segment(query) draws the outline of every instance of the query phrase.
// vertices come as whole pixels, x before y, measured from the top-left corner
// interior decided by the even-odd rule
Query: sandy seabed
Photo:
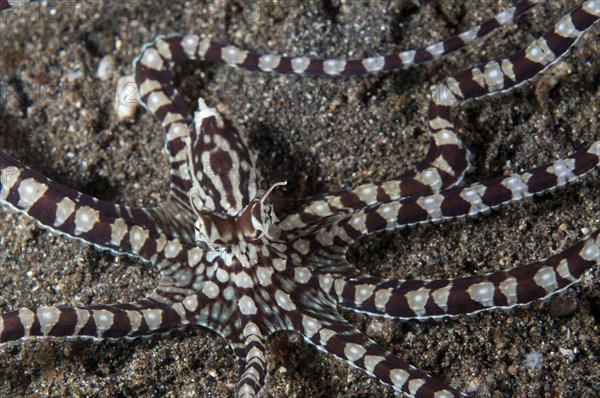
[[[31,167],[68,186],[110,201],[133,205],[154,205],[168,195],[168,173],[161,129],[151,115],[140,109],[132,122],[118,122],[112,106],[116,78],[131,73],[130,62],[142,45],[159,34],[196,32],[251,50],[326,57],[362,57],[414,48],[447,37],[490,17],[510,1],[465,2],[461,1],[428,2],[422,6],[410,1],[341,2],[329,0],[306,3],[219,3],[136,1],[122,4],[87,1],[56,15],[42,11],[29,22],[3,14],[0,20],[0,79],[4,90],[0,106],[0,148]],[[395,176],[415,165],[426,152],[427,138],[425,120],[429,87],[454,72],[514,52],[550,27],[570,6],[570,1],[552,1],[472,47],[416,69],[356,78],[312,78],[252,73],[221,66],[186,63],[177,66],[177,87],[191,106],[200,94],[243,128],[257,151],[266,185],[287,179],[286,196],[309,195]],[[524,308],[436,322],[394,322],[347,314],[350,320],[396,354],[450,384],[480,397],[590,397],[600,395],[600,270],[595,270],[561,299]],[[236,389],[237,365],[225,341],[207,330],[192,329],[130,342],[28,341],[0,348],[0,397],[155,397],[231,397]],[[600,180],[595,173],[571,187],[476,219],[375,235],[354,246],[348,258],[360,268],[386,278],[445,278],[509,268],[549,256],[565,248],[600,226]],[[454,113],[459,132],[473,153],[476,170],[467,177],[470,182],[523,170],[566,155],[599,139],[600,89],[599,30],[597,26],[586,35],[569,57],[538,81],[516,92],[464,105]],[[25,218],[2,210],[0,230],[0,303],[3,313],[24,306],[123,302],[141,297],[153,289],[158,276],[151,268],[51,234]],[[295,334],[280,334],[271,340],[270,383],[266,397],[393,397],[392,389],[312,348]],[[101,83],[94,74],[103,56],[114,55],[117,65],[113,79]]]

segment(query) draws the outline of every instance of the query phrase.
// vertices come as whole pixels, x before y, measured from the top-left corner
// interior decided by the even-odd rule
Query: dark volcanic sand
[[[167,195],[167,166],[161,129],[149,113],[139,109],[133,122],[117,122],[111,98],[117,77],[131,73],[130,61],[143,44],[162,32],[197,32],[253,50],[325,56],[365,56],[419,46],[448,36],[489,17],[510,0],[481,3],[455,1],[419,6],[410,1],[378,1],[341,5],[336,0],[312,3],[300,9],[291,2],[283,13],[242,1],[237,7],[211,4],[203,9],[194,1],[130,2],[136,22],[128,22],[125,10],[101,8],[96,16],[90,1],[74,16],[71,10],[58,17],[46,15],[27,23],[2,14],[0,76],[5,90],[0,106],[0,148],[24,163],[69,186],[112,202],[152,206]],[[250,73],[211,65],[186,64],[177,66],[178,87],[190,104],[210,90],[207,100],[244,128],[260,155],[260,166],[267,183],[288,180],[285,196],[306,195],[394,176],[416,164],[426,151],[425,113],[430,85],[459,70],[513,52],[550,27],[569,7],[570,1],[554,1],[469,49],[414,70],[358,78],[307,78]],[[600,270],[596,270],[551,307],[537,303],[528,308],[436,322],[394,322],[349,315],[349,319],[389,349],[446,382],[480,397],[591,397],[600,395]],[[235,360],[225,341],[204,330],[188,330],[131,342],[25,342],[3,347],[0,351],[0,397],[34,396],[139,397],[232,397],[238,373]],[[354,247],[348,257],[357,266],[376,275],[397,278],[444,278],[507,268],[557,253],[600,226],[600,180],[593,174],[573,187],[476,219],[370,237]],[[537,82],[513,93],[462,106],[455,114],[461,134],[475,155],[476,171],[467,177],[470,181],[523,170],[570,153],[599,139],[600,89],[599,31],[597,25],[579,44],[570,57]],[[135,261],[113,256],[49,233],[24,218],[2,210],[0,232],[1,311],[34,305],[107,303],[137,299],[151,290],[158,279],[156,273]],[[305,344],[296,334],[281,334],[272,341],[268,397],[393,397],[393,390]],[[116,57],[116,78],[101,85],[94,75],[99,61],[109,53]],[[530,354],[541,357],[540,366],[526,366]],[[58,90],[61,95],[43,95]]]

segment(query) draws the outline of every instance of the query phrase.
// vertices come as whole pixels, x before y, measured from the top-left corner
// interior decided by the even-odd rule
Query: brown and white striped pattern
[[[98,305],[83,307],[78,306],[74,307],[63,306],[59,307],[22,308],[18,310],[0,315],[0,343],[35,337],[80,337],[98,339],[132,338],[149,335],[183,327],[191,322],[187,318],[188,314],[180,305],[171,307],[149,299],[134,303],[128,304]]]
[[[466,397],[461,392],[430,376],[399,358],[369,338],[351,325],[339,315],[328,315],[336,312],[334,305],[324,306],[314,303],[310,303],[302,320],[302,324],[294,325],[298,328],[308,328],[309,333],[304,333],[304,339],[321,350],[330,354],[354,367],[362,370],[398,391],[412,397],[443,398]]]
[[[520,0],[514,7],[504,10],[491,19],[459,35],[417,50],[408,50],[398,54],[372,57],[361,60],[335,60],[311,59],[304,57],[288,57],[272,54],[260,55],[230,46],[221,45],[195,35],[177,36],[161,36],[145,46],[139,57],[134,60],[135,76],[139,92],[140,103],[155,115],[167,133],[166,147],[170,157],[171,171],[171,199],[186,211],[187,195],[191,188],[190,174],[187,168],[186,151],[189,145],[186,141],[189,136],[193,145],[199,144],[195,137],[194,129],[190,128],[192,120],[189,112],[173,86],[170,68],[173,63],[182,60],[201,60],[224,64],[245,69],[267,72],[304,74],[309,75],[352,75],[397,70],[438,58],[443,55],[459,49],[516,18],[540,2],[539,0]],[[448,170],[443,170],[444,164],[437,166],[428,161],[420,166],[417,174],[410,173],[400,177],[403,194],[415,194],[429,188],[428,181],[434,177],[431,173],[449,174]],[[445,146],[455,145],[461,157],[458,166],[467,169],[466,151],[462,147],[460,140],[456,139],[452,141],[446,139]],[[433,139],[431,152],[437,152],[437,142]],[[218,163],[214,167],[220,169],[228,166]]]
[[[316,231],[310,250],[319,250],[319,244],[323,246],[342,240],[349,244],[360,238],[379,231],[401,229],[419,224],[433,223],[456,218],[472,217],[510,203],[540,194],[580,178],[600,165],[600,140],[588,148],[568,157],[549,164],[505,177],[499,177],[465,187],[448,189],[429,196],[413,196],[397,201],[382,202],[360,209],[329,227]]]
[[[194,122],[195,126],[190,133],[186,147],[188,153],[186,158],[187,166],[191,181],[192,204],[196,211],[203,211],[221,213],[235,216],[249,204],[258,195],[260,179],[260,175],[256,169],[256,155],[246,141],[244,136],[238,132],[231,122],[219,114],[215,109],[207,107],[203,100],[199,100],[199,109],[195,114]]]
[[[162,233],[155,221],[153,210],[133,208],[105,202],[63,186],[22,165],[0,150],[0,202],[36,220],[38,224],[54,232],[89,243],[100,249],[127,254],[145,261],[155,263],[178,256],[179,252],[175,253],[169,252],[169,248],[180,245],[177,239],[170,239]]]
[[[265,387],[265,383],[267,362],[267,355],[265,343],[265,338],[261,333],[257,325],[250,322],[244,329],[245,339],[239,346],[234,348],[239,359],[239,378],[237,390],[238,390],[238,398],[249,398],[261,396]]]
[[[337,306],[372,315],[406,319],[436,318],[516,306],[550,296],[579,281],[586,271],[600,263],[600,229],[575,245],[544,260],[505,271],[448,280],[384,280],[360,273],[345,260],[345,252],[354,241],[375,232],[471,216],[542,193],[579,179],[600,165],[600,141],[566,158],[515,175],[458,187],[468,166],[467,154],[454,130],[449,111],[463,101],[506,91],[534,78],[566,54],[579,37],[600,18],[600,1],[588,0],[560,20],[551,31],[517,54],[454,75],[438,86],[431,99],[428,122],[432,139],[431,149],[417,170],[388,181],[306,199],[280,223],[267,199],[272,189],[262,191],[256,166],[257,158],[243,134],[221,115],[201,100],[193,121],[174,90],[169,69],[172,63],[182,59],[203,59],[255,70],[298,73],[357,74],[398,68],[425,61],[458,48],[518,16],[539,1],[519,1],[515,7],[458,37],[415,51],[358,61],[320,60],[251,54],[230,46],[220,46],[193,35],[160,37],[148,45],[134,62],[142,103],[159,119],[165,129],[173,179],[170,201],[155,209],[129,208],[103,202],[53,182],[0,152],[0,203],[31,217],[45,228],[114,252],[122,252],[156,265],[163,277],[150,297],[131,304],[24,308],[0,315],[0,343],[35,337],[135,338],[191,325],[208,327],[229,341],[240,364],[237,398],[256,398],[265,391],[267,368],[266,338],[279,331],[296,331],[309,343],[410,396],[420,398],[460,397],[464,394],[406,363],[348,324],[338,312]],[[0,10],[16,5],[16,1],[0,0]]]
[[[491,32],[499,27],[512,21],[536,5],[543,2],[542,0],[520,0],[512,7],[504,10],[489,20],[458,35],[416,50],[407,50],[397,54],[374,56],[368,58],[352,60],[340,59],[315,59],[304,57],[290,57],[273,54],[258,54],[230,45],[223,45],[195,35],[164,37],[159,38],[144,50],[153,52],[155,49],[162,58],[161,62],[167,63],[187,59],[195,59],[213,62],[253,71],[284,73],[292,73],[306,75],[353,75],[401,69],[432,60],[459,49]],[[150,68],[156,70],[163,69],[161,64],[161,68]],[[143,52],[141,58],[145,57]]]
[[[510,308],[548,297],[559,292],[580,281],[583,274],[593,266],[600,264],[600,230],[596,230],[592,235],[560,253],[543,260],[504,271],[450,280],[412,280],[408,281],[386,280],[373,277],[366,277],[347,279],[338,293],[332,289],[331,294],[338,296],[339,304],[345,308],[370,314],[403,319],[422,319],[474,313],[500,308]]]
[[[303,206],[282,221],[281,226],[286,236],[290,239],[302,233],[306,226],[326,216],[344,215],[349,209],[355,210],[379,203],[416,195],[428,195],[443,189],[460,184],[469,167],[468,154],[456,132],[451,116],[451,109],[466,101],[505,92],[538,77],[545,70],[565,56],[576,41],[597,19],[597,2],[586,3],[561,19],[551,30],[524,49],[506,58],[493,61],[481,66],[458,73],[438,85],[432,94],[428,112],[428,125],[431,139],[429,151],[416,170],[380,183],[362,185],[356,188],[327,195],[319,195],[313,198],[308,198]]]

